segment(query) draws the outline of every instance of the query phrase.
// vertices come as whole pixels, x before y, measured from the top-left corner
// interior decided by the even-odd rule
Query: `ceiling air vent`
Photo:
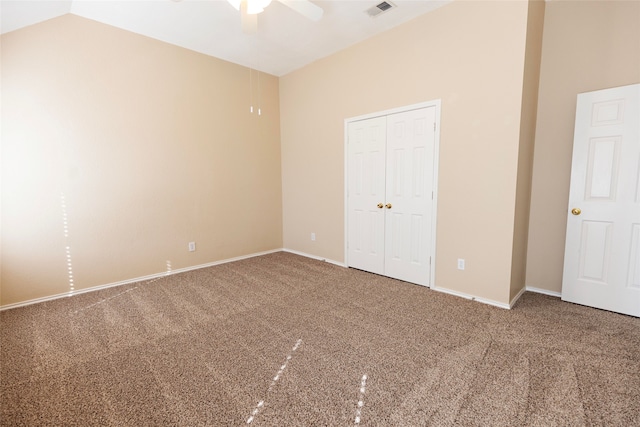
[[[365,11],[370,17],[375,17],[396,7],[397,7],[397,5],[389,1],[384,1],[370,8]]]

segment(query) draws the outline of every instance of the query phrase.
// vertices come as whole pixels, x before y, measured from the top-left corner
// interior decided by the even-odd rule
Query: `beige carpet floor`
[[[511,311],[458,298],[406,283],[285,253],[274,254],[0,312],[0,426],[17,426],[443,426],[640,426],[640,319],[562,302],[558,299],[527,292]]]

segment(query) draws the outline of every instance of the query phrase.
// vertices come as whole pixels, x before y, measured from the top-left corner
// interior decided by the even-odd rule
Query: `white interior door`
[[[387,116],[387,155],[385,233],[385,274],[398,279],[423,285],[429,285],[430,273],[431,224],[435,126],[435,106],[391,115]]]
[[[434,215],[433,197],[435,162],[435,133],[436,107],[432,106],[349,122],[347,128],[347,262],[349,266],[423,285],[430,285],[433,240],[432,223]]]
[[[640,84],[621,87],[586,93],[578,95],[573,154],[562,294],[562,300],[640,317]]]
[[[384,226],[385,180],[386,133],[386,117],[379,117],[349,123],[347,151],[348,163],[348,207],[347,211],[348,247],[348,264],[353,267],[378,274],[384,274]]]

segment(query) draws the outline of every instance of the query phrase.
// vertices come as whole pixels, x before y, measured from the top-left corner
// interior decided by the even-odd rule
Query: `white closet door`
[[[430,285],[430,267],[432,232],[433,176],[435,131],[435,106],[391,115],[387,117],[386,181],[385,224],[385,274],[394,278],[426,286]]]
[[[348,146],[347,150],[348,162],[348,219],[348,260],[349,266],[379,274],[384,274],[384,224],[385,178],[386,116],[348,123]]]
[[[578,96],[576,118],[567,227],[562,295],[563,300],[640,317],[640,84],[581,94]]]

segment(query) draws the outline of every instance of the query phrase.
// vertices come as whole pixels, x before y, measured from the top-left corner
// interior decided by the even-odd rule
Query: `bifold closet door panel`
[[[386,181],[385,244],[385,275],[418,284],[429,285],[430,271],[432,215],[434,145],[435,139],[434,125],[435,121],[435,106],[391,115],[387,116],[386,161]]]
[[[386,117],[379,117],[350,123],[348,129],[348,146],[347,150],[348,162],[348,210],[347,214],[348,242],[348,254],[349,266],[379,274],[384,274],[384,210],[383,206],[385,197],[386,121]]]

